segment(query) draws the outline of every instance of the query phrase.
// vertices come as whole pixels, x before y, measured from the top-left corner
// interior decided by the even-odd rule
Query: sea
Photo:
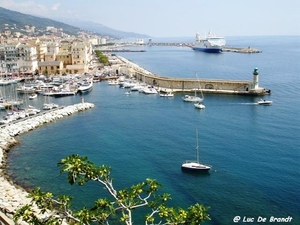
[[[236,37],[226,37],[227,45],[235,47],[249,47],[259,49],[261,53],[247,54],[224,52],[220,54],[197,52],[187,47],[147,46],[132,46],[127,48],[146,50],[145,52],[122,52],[116,53],[156,75],[180,78],[195,78],[195,73],[200,78],[234,80],[252,80],[252,72],[257,67],[259,71],[259,86],[271,90],[271,94],[263,96],[226,95],[204,94],[204,110],[196,109],[192,103],[182,102],[183,93],[177,93],[173,98],[164,98],[157,95],[147,95],[136,92],[126,95],[126,90],[103,82],[95,83],[93,90],[86,94],[50,99],[60,105],[78,104],[83,96],[85,102],[95,103],[94,108],[56,121],[16,137],[20,144],[11,149],[7,161],[7,174],[19,185],[28,189],[40,187],[42,191],[50,191],[56,195],[65,194],[73,196],[73,208],[90,207],[96,199],[109,196],[100,184],[89,182],[85,186],[71,185],[67,182],[66,174],[60,174],[60,168],[56,165],[61,159],[72,154],[87,156],[89,160],[98,165],[109,165],[112,169],[113,182],[116,189],[125,188],[144,181],[148,178],[155,179],[163,186],[159,193],[170,193],[172,199],[168,202],[168,206],[187,208],[191,205],[198,203],[208,207],[211,220],[200,224],[213,225],[243,224],[247,222],[253,224],[300,224],[300,121],[299,116],[300,94],[300,36],[240,36]],[[180,168],[183,161],[196,158],[196,128],[198,132],[200,162],[213,167],[208,173],[187,173]],[[193,42],[194,37],[153,39],[152,42]],[[142,216],[150,211],[136,210],[134,224],[144,224]],[[30,100],[31,105],[38,107],[45,101],[43,95],[34,100]],[[255,103],[262,98],[273,101],[273,105],[265,106]]]

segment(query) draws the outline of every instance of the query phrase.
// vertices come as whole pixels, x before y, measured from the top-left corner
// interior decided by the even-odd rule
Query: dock
[[[121,48],[120,47],[124,46],[128,47],[133,46],[156,46],[175,47],[186,47],[193,48],[194,44],[195,43],[191,43],[181,42],[183,43],[177,42],[152,42],[150,43],[137,44],[133,43],[120,44],[119,46],[115,46],[108,48],[96,48],[103,52],[146,52],[146,50],[137,50],[133,49],[133,50]],[[229,46],[225,46],[222,48],[222,52],[244,53],[261,53],[262,51],[258,49],[253,48],[249,46],[247,47],[237,47]]]

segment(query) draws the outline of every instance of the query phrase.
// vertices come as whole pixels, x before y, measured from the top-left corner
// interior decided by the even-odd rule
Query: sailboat
[[[200,102],[197,102],[194,104],[195,108],[201,109],[205,109],[205,105],[201,102],[204,100],[204,98],[201,87],[200,87],[202,99],[202,101]]]
[[[199,154],[198,137],[198,131],[196,128],[196,161],[194,160],[187,160],[182,164],[181,168],[185,170],[198,171],[209,171],[211,167],[207,165],[201,164],[200,165],[199,158]]]
[[[197,96],[196,90],[197,90],[195,87],[194,91],[195,89],[195,94],[194,96],[190,95],[184,95],[186,96],[182,97],[183,101],[188,102],[199,102],[199,103],[203,101],[204,100],[203,95],[201,90],[201,95],[202,95],[201,97]],[[198,81],[198,77],[196,72],[197,81]],[[199,90],[199,87],[198,88]]]

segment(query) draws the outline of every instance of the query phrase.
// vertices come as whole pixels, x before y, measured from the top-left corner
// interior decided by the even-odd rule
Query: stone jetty
[[[225,52],[243,53],[260,53],[263,51],[253,48],[249,47],[245,48],[234,47],[226,46],[222,48],[222,51]]]
[[[5,160],[7,155],[10,148],[18,143],[14,137],[16,136],[37,128],[43,125],[60,119],[71,115],[94,107],[94,104],[90,103],[86,103],[82,102],[82,103],[64,107],[38,114],[33,117],[29,117],[25,119],[16,121],[13,123],[1,125],[0,130],[0,193],[0,224],[14,224],[12,221],[13,214],[22,206],[30,203],[31,199],[27,198],[28,194],[23,188],[15,186],[5,175]],[[22,222],[19,224],[27,224]]]

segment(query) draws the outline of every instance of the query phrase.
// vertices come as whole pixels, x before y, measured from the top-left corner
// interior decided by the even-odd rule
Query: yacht
[[[89,80],[85,80],[81,83],[80,84],[78,88],[78,91],[81,92],[85,92],[90,91],[93,87],[93,80],[91,79]]]

